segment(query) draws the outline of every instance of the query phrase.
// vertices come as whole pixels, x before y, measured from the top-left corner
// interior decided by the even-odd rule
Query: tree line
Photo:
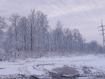
[[[45,55],[47,51],[48,52],[55,52],[59,53],[59,55],[63,53],[64,54],[69,53],[69,54],[73,53],[75,54],[76,52],[83,53],[102,53],[103,48],[101,48],[103,47],[96,42],[97,41],[92,41],[88,43],[87,44],[84,38],[83,38],[78,29],[74,29],[72,30],[68,28],[66,29],[61,28],[64,27],[60,21],[57,22],[56,27],[55,29],[51,29],[48,23],[47,15],[44,14],[40,11],[38,11],[32,10],[28,16],[20,16],[20,15],[15,13],[13,14],[7,19],[4,17],[0,16],[0,42],[0,50],[1,52],[5,52],[2,56],[8,59],[9,58],[23,56],[28,55],[26,56],[32,57],[30,56],[35,56],[39,54],[40,55]]]

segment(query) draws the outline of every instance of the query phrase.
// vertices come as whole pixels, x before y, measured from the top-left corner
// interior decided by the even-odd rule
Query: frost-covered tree
[[[19,44],[20,50],[22,50],[27,51],[27,47],[28,35],[27,34],[28,30],[27,21],[26,17],[22,17],[19,22],[18,27],[18,37],[19,41],[18,39],[20,46]]]
[[[15,13],[14,15],[13,13],[9,19],[11,23],[10,27],[12,28],[12,35],[13,33],[12,37],[13,41],[12,42],[14,46],[13,45],[14,49],[13,47],[14,51],[16,49],[18,51],[19,51],[18,46],[18,39],[19,41],[18,36],[18,25],[20,17],[19,15]]]
[[[7,24],[5,18],[0,16],[0,40],[2,41],[4,37],[4,32],[2,31],[6,29],[5,28],[7,27]]]
[[[30,31],[30,50],[33,51],[33,47],[34,41],[33,35],[36,28],[35,29],[36,25],[36,17],[35,10],[32,10],[30,15],[28,17],[28,24]]]
[[[5,43],[4,44],[6,36],[5,31],[7,27],[6,19],[4,17],[0,16],[0,60],[3,56],[2,55],[7,52],[3,52],[8,50],[7,49]]]
[[[9,19],[10,24],[8,25],[3,17],[0,17],[0,48],[4,48],[2,49],[5,50],[6,54],[4,55],[8,58],[6,59],[12,58],[16,58],[20,56],[29,57],[34,57],[39,55],[40,56],[47,54],[46,52],[56,52],[60,54],[65,54],[69,53],[69,54],[73,53],[75,54],[76,52],[83,53],[91,52],[95,53],[102,52],[102,46],[97,43],[98,42],[92,41],[88,43],[85,42],[84,39],[78,29],[74,29],[72,30],[68,28],[66,29],[62,28],[63,25],[62,24],[59,20],[57,23],[55,29],[53,29],[49,28],[48,19],[47,20],[47,15],[44,14],[40,11],[38,11],[32,10],[30,14],[27,16],[20,16],[17,14],[12,14],[10,18]],[[3,28],[7,26],[8,26],[8,30],[4,32],[3,29]],[[1,46],[2,45],[4,46]]]
[[[61,50],[63,45],[63,34],[62,25],[60,21],[58,21],[57,24],[57,26],[55,30],[53,31],[54,39],[55,50]]]

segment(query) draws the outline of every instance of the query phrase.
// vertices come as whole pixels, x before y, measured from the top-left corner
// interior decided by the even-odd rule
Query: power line
[[[95,5],[99,14],[101,15],[101,19],[102,19],[102,15],[96,3],[95,0],[92,1],[94,2]],[[101,20],[101,24],[102,24],[102,20]],[[101,26],[102,26],[102,25]]]
[[[85,19],[84,19],[77,13],[71,8],[65,4],[62,0],[60,0],[62,4],[64,4],[67,8],[71,10],[78,16],[82,19],[86,21]]]
[[[74,1],[82,8],[82,9],[89,18],[97,25],[93,20],[84,9],[77,1],[77,0]]]
[[[58,12],[62,15],[64,16],[70,20],[71,20],[75,23],[79,24],[81,26],[79,23],[73,20],[62,13],[52,7],[46,3],[42,0],[40,0],[40,1],[48,6]]]
[[[64,9],[63,9],[59,6],[54,3],[55,2],[50,1],[50,2],[59,8],[64,11]],[[74,18],[76,19],[78,18],[73,17],[70,13],[64,12],[70,15]],[[87,28],[83,27],[86,29],[90,29],[91,28]],[[79,20],[77,20],[80,22],[83,22]],[[83,24],[83,26],[84,26],[84,25]]]
[[[54,10],[58,12],[64,16],[68,19],[71,20],[69,17],[65,16],[65,15],[52,7],[48,4],[43,1],[43,0],[40,0],[42,3],[46,4],[48,6]],[[73,22],[79,24],[80,23],[74,22],[72,19]],[[86,27],[83,28],[87,29]],[[89,29],[89,28],[88,29]]]
[[[94,3],[98,11],[101,16],[101,20],[102,19],[102,15],[95,1],[96,0],[93,0]]]
[[[77,18],[73,16],[69,13],[68,13],[63,9],[59,6],[55,4],[55,3],[50,0],[49,0],[50,2],[59,8],[63,11],[65,11],[66,14],[68,14],[80,22],[83,22],[79,20]]]
[[[82,8],[82,9],[85,13],[90,19],[91,20],[97,25],[93,20],[84,9],[78,2],[77,0],[74,1]]]
[[[86,0],[87,3],[90,7],[93,13],[100,22],[100,20],[99,19],[93,10],[93,9],[89,3],[88,0]]]
[[[64,4],[67,8],[71,10],[75,13],[76,13],[77,17],[78,16],[82,19],[86,21],[85,19],[84,19],[77,13],[71,8],[65,4],[62,0],[60,0],[62,4]]]

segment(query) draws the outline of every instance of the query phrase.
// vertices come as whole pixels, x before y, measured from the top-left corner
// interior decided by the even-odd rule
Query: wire
[[[93,0],[94,3],[98,11],[101,16],[101,20],[102,19],[102,15],[95,1],[96,0]]]
[[[99,14],[100,14],[102,20],[102,15],[95,1],[96,0],[93,0],[94,3],[96,7]]]
[[[63,14],[64,13],[59,12],[60,14],[64,16],[70,20],[71,20],[75,23],[79,24],[79,23],[75,21]],[[43,1],[41,0],[40,1],[48,6],[58,12],[59,11],[55,9]]]
[[[84,19],[77,13],[71,8],[65,4],[62,0],[60,0],[62,4],[64,4],[67,8],[71,10],[75,13],[76,13],[77,16],[80,16],[78,17],[86,21],[85,19]],[[88,22],[88,24],[89,24],[89,23]]]
[[[48,4],[41,0],[40,1],[48,6],[58,12],[58,10],[55,9]],[[63,14],[64,13],[59,12],[61,14],[70,20],[71,20],[71,19]],[[73,22],[78,24],[80,23],[74,22],[72,19]],[[83,27],[86,29],[87,29],[87,28]],[[90,28],[88,28],[88,29],[89,29]]]
[[[77,13],[71,8],[65,4],[62,0],[60,0],[62,4],[64,4],[67,8],[71,10],[75,13],[76,13],[77,16],[78,16],[82,19],[86,21],[87,20],[83,19],[80,15],[77,14],[79,13]]]
[[[90,7],[92,11],[96,18],[100,21],[99,19],[93,10],[93,9],[90,5],[88,1],[89,0],[86,0],[87,3]]]
[[[59,8],[64,11],[64,9],[63,9],[59,6],[54,3],[55,2],[50,1],[50,2]],[[69,16],[70,15],[74,18],[78,20],[79,22],[83,22],[74,17],[73,17],[69,12]],[[86,29],[89,29],[90,31],[90,28],[83,27]],[[64,13],[67,13],[68,14],[67,12]],[[83,26],[84,26],[84,25],[83,24]]]
[[[85,13],[90,19],[91,20],[97,25],[93,20],[84,9],[77,1],[78,0],[75,0],[76,2],[82,9]]]
[[[68,13],[63,9],[59,6],[55,4],[55,3],[50,0],[49,0],[50,2],[59,8],[63,11],[65,11],[65,13],[70,15],[74,18],[80,22],[83,22],[79,20],[73,16],[69,13]]]

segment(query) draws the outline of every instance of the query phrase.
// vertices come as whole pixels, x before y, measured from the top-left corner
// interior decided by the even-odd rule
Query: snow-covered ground
[[[91,70],[90,73],[104,73],[105,71],[105,56],[101,55],[99,56],[89,55],[85,55],[83,56],[78,56],[62,57],[58,57],[60,56],[54,57],[44,57],[36,59],[31,59],[21,60],[17,60],[14,62],[10,62],[6,61],[4,62],[0,62],[0,75],[10,75],[19,74],[34,75],[32,74],[37,75],[48,75],[48,72],[54,72],[53,69],[55,68],[62,67],[66,66],[74,68],[78,71],[79,71],[80,74],[83,74],[84,73],[82,69],[84,67],[86,67],[90,69]]]

